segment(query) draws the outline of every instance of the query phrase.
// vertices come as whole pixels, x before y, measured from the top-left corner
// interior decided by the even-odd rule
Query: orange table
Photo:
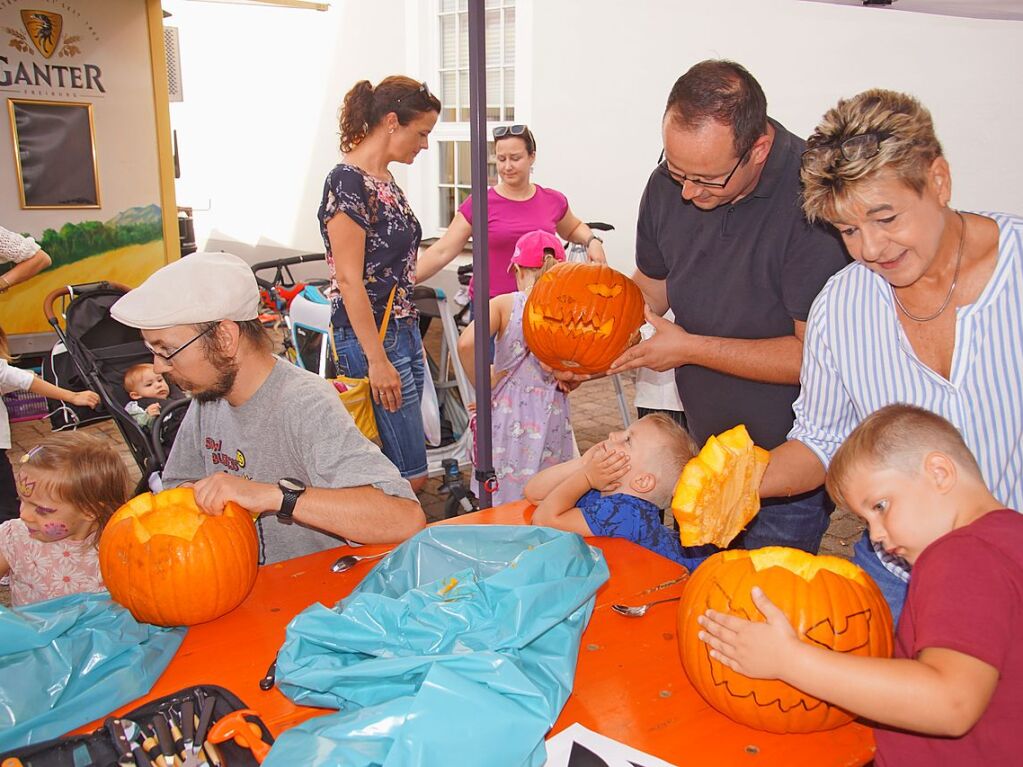
[[[874,744],[869,728],[855,723],[828,732],[805,735],[776,735],[757,731],[735,723],[706,705],[687,681],[678,656],[674,605],[656,605],[644,618],[627,618],[609,610],[612,603],[636,604],[681,593],[683,568],[628,541],[595,537],[592,541],[603,550],[612,578],[598,591],[595,611],[582,639],[573,692],[551,734],[575,722],[678,765],[863,765],[873,758]],[[328,710],[295,705],[275,688],[265,693],[257,686],[283,641],[287,622],[316,600],[330,607],[349,593],[373,566],[366,562],[341,575],[332,573],[328,567],[340,554],[351,550],[341,548],[262,567],[253,590],[241,606],[218,620],[191,628],[174,658],[149,694],[117,710],[119,715],[153,699],[199,684],[215,684],[228,688],[259,713],[274,734]],[[530,506],[521,502],[460,517],[441,524],[527,524]],[[387,546],[365,546],[355,553],[385,551]],[[100,722],[79,729],[92,730]]]

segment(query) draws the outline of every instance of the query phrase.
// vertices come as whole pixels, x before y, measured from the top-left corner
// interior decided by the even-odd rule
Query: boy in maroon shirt
[[[857,427],[834,456],[827,477],[827,488],[837,505],[851,509],[868,523],[871,538],[913,565],[907,601],[897,629],[895,655],[892,659],[851,656],[801,643],[782,612],[756,587],[753,598],[766,620],[754,623],[712,611],[699,618],[702,639],[712,647],[711,655],[740,673],[756,678],[777,678],[883,726],[876,727],[877,765],[999,765],[1019,762],[1023,741],[1023,516],[1001,505],[987,489],[972,454],[952,424],[928,411],[907,405],[890,405],[869,416]]]

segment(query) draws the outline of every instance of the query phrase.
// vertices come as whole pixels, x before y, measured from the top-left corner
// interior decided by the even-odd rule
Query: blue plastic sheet
[[[125,608],[113,602],[107,593],[78,594],[40,602],[15,609],[0,607],[0,752],[51,739],[95,719],[148,692],[175,653],[184,636],[185,629],[166,629],[137,622]]]
[[[283,733],[273,747],[264,766],[343,764],[347,767],[532,766],[545,762],[544,736],[557,718],[572,689],[580,637],[592,613],[596,591],[610,576],[602,554],[577,535],[544,528],[517,526],[439,526],[425,530],[383,559],[349,596],[332,609],[315,604],[292,620],[278,658],[277,679],[281,691],[300,704],[341,709],[338,713],[316,718]]]

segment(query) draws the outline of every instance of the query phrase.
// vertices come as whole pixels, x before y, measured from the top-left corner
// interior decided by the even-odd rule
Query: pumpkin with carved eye
[[[146,493],[135,497],[115,512],[104,528],[99,545],[99,563],[104,582],[113,599],[127,608],[137,620],[163,626],[193,625],[215,619],[237,607],[249,593],[255,581],[258,564],[258,537],[250,513],[233,502],[228,502],[222,514],[213,516],[202,512],[197,505],[191,488],[176,488],[156,494]]]
[[[533,286],[526,302],[523,317],[523,330],[526,343],[533,354],[542,362],[556,370],[585,374],[603,373],[617,357],[639,339],[639,329],[643,322],[644,298],[638,286],[626,276],[603,264],[589,263],[561,263],[542,275]]]
[[[716,553],[694,570],[681,601],[678,618],[678,640],[684,669],[694,687],[710,705],[739,723],[775,733],[803,733],[836,728],[854,719],[850,713],[777,680],[753,680],[711,658],[709,646],[698,638],[701,628],[696,619],[709,609],[755,621],[765,620],[751,599],[751,588],[758,585],[772,602],[785,613],[799,638],[808,644],[854,655],[889,657],[892,651],[893,633],[890,611],[880,591],[866,573],[851,562],[834,556],[817,556],[792,548],[771,547],[754,550],[732,550]]]

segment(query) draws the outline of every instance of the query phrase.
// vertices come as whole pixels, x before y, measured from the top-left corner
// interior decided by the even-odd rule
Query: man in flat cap
[[[270,563],[341,545],[341,537],[365,543],[397,542],[408,538],[425,525],[425,515],[409,484],[375,446],[358,430],[330,382],[272,355],[272,342],[258,318],[259,295],[253,272],[241,258],[225,253],[196,253],[167,265],[116,302],[110,312],[120,323],[140,329],[147,347],[153,354],[155,371],[169,377],[194,398],[178,432],[162,477],[167,487],[193,482],[196,500],[206,513],[219,514],[230,500],[261,516],[257,521],[261,545],[261,563]]]

